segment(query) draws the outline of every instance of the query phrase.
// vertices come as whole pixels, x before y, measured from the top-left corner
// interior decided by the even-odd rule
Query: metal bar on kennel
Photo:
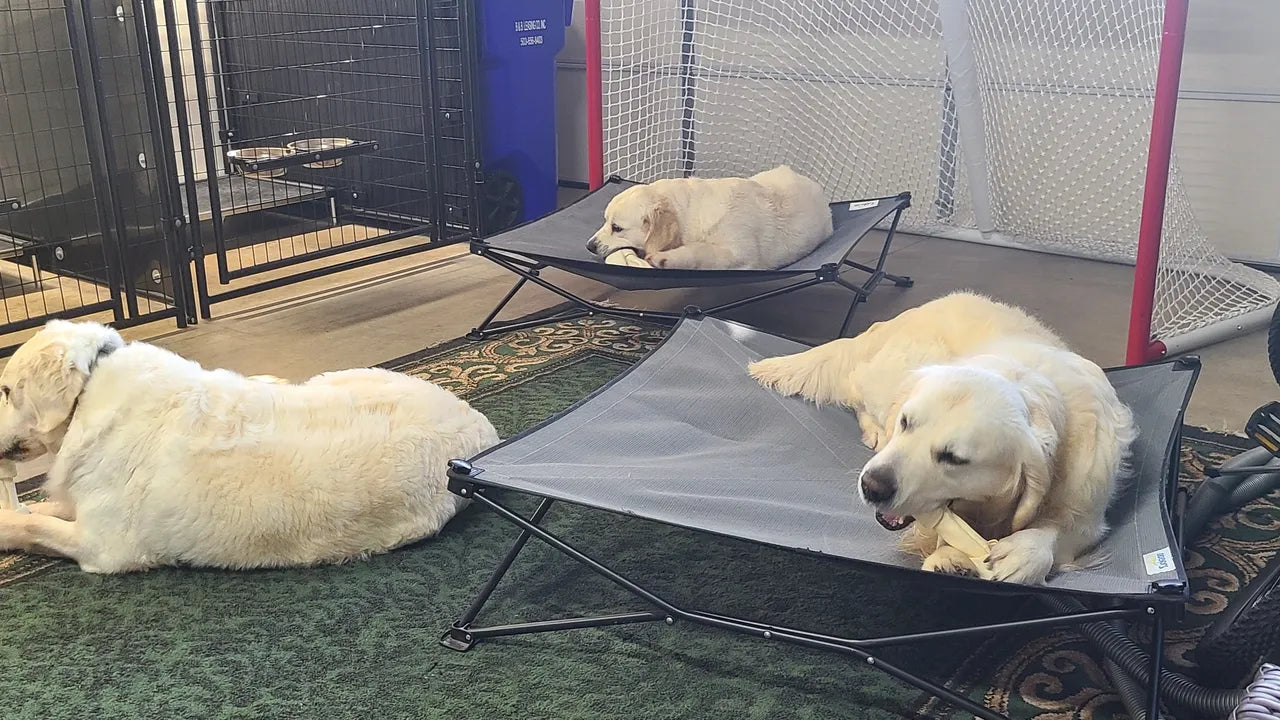
[[[111,300],[110,308],[115,323],[125,319],[123,300],[123,285],[119,263],[123,258],[120,233],[123,225],[112,182],[112,158],[106,147],[105,137],[106,119],[100,115],[103,92],[97,59],[96,44],[82,4],[77,2],[68,2],[65,6],[73,66],[77,80],[76,84],[89,159],[88,163],[96,199],[96,205],[106,262],[105,267]],[[118,262],[110,262],[113,255]]]
[[[184,295],[183,309],[189,320],[195,322],[198,316],[196,292],[191,283],[200,284],[204,282],[202,262],[197,248],[200,243],[202,217],[192,210],[197,207],[197,186],[195,166],[195,151],[192,142],[188,104],[185,88],[186,75],[175,4],[167,1],[163,6],[169,60],[169,76],[172,80],[173,97],[182,162],[183,177],[179,178],[177,168],[173,168],[172,181],[175,185],[173,191],[180,203],[178,219],[185,222],[185,227],[177,228],[176,240],[187,239],[185,246],[176,245],[170,249],[176,254],[174,261],[178,266],[181,275],[174,280],[175,286],[179,284]],[[192,39],[192,57],[202,54],[197,43]],[[199,272],[193,272],[191,265],[193,261],[202,263]],[[190,38],[190,25],[194,25],[188,15],[188,32]]]
[[[191,315],[187,307],[189,290],[183,289],[185,273],[178,257],[179,239],[184,233],[181,205],[178,195],[178,178],[174,164],[176,153],[172,140],[173,123],[168,113],[168,95],[164,88],[165,78],[155,7],[150,2],[141,1],[136,4],[138,11],[133,14],[143,78],[143,92],[151,125],[149,133],[151,149],[156,161],[146,163],[151,169],[160,198],[158,213],[161,247],[170,264],[172,310],[179,328],[186,328]],[[138,292],[134,285],[128,284],[125,292]],[[162,285],[163,276],[157,267],[157,282]]]
[[[213,234],[215,247],[219,245],[223,230],[221,200],[218,184],[219,162],[215,151],[216,145],[212,125],[213,112],[209,95],[209,70],[205,63],[204,24],[198,0],[186,0],[189,36],[192,49],[192,71],[195,82],[197,106],[205,168],[205,183],[208,189],[210,210],[208,221]],[[196,291],[200,317],[207,320],[211,317],[202,224],[204,219],[198,210],[193,212],[190,208],[198,206],[198,198],[189,201],[188,213],[198,219],[192,222]],[[219,95],[220,79],[217,74],[218,50],[216,46],[216,29],[212,20],[213,8],[209,8],[210,20],[211,61],[214,65],[215,81],[215,94]],[[194,173],[189,173],[189,181],[195,186]],[[222,256],[214,252],[218,261],[223,261]]]

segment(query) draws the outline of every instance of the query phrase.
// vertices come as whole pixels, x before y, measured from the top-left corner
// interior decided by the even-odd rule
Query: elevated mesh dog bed
[[[1083,611],[1034,619],[885,638],[846,638],[675,607],[539,525],[553,502],[560,501],[895,572],[920,573],[920,559],[896,550],[896,540],[855,497],[851,483],[872,452],[859,443],[860,431],[852,412],[780,396],[756,383],[745,371],[749,361],[803,350],[799,344],[723,320],[683,318],[662,345],[620,377],[564,413],[473,458],[450,464],[450,490],[496,512],[522,530],[515,543],[470,607],[444,638],[445,645],[461,651],[488,637],[640,622],[684,620],[747,634],[851,655],[983,718],[999,716],[931,682],[876,658],[876,648],[1023,627],[1081,624],[1111,619],[1154,617],[1158,644],[1165,615],[1177,611],[1187,595],[1187,576],[1169,512],[1177,476],[1181,420],[1200,368],[1194,358],[1108,371],[1108,377],[1139,420],[1140,434],[1132,453],[1133,471],[1108,512],[1113,529],[1103,543],[1112,560],[1100,568],[1061,574],[1036,587],[930,574],[934,582],[955,584],[956,590],[1064,595],[1086,603]],[[481,628],[472,625],[486,601],[529,538],[534,536],[624,588],[651,607],[645,611]],[[524,519],[485,492],[492,487],[543,498],[533,516]],[[1161,652],[1153,652],[1153,677],[1159,678]]]
[[[494,334],[592,314],[608,315],[622,318],[676,321],[683,314],[618,307],[587,300],[553,283],[540,273],[547,268],[554,268],[623,290],[659,290],[756,284],[790,280],[794,282],[718,306],[698,310],[699,314],[711,315],[823,283],[835,283],[849,290],[854,296],[840,333],[846,333],[856,308],[885,279],[901,287],[911,287],[911,278],[886,273],[884,267],[901,214],[910,206],[910,193],[888,197],[832,203],[833,233],[807,256],[783,268],[768,270],[686,270],[638,268],[606,264],[587,250],[585,245],[603,223],[605,209],[612,198],[637,183],[613,178],[600,188],[555,213],[488,238],[472,241],[471,252],[486,258],[520,277],[514,286],[469,337],[477,340]],[[495,321],[498,315],[527,282],[533,282],[570,302],[571,309],[554,315],[526,321]],[[866,265],[848,259],[855,247],[874,227],[892,217],[875,265]],[[861,283],[850,279],[862,275]]]

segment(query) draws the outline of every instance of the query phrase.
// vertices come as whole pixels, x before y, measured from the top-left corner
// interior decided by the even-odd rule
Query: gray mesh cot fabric
[[[833,233],[811,253],[786,267],[769,270],[692,270],[637,268],[605,264],[585,248],[588,241],[601,226],[608,203],[621,192],[638,183],[613,178],[598,189],[554,213],[487,238],[472,241],[471,251],[496,263],[521,277],[516,285],[472,334],[473,338],[568,317],[595,313],[627,318],[678,319],[677,313],[647,311],[597,303],[572,294],[540,274],[542,268],[555,268],[626,291],[744,285],[791,280],[786,287],[770,289],[718,307],[701,309],[706,315],[822,283],[836,283],[851,291],[855,296],[841,333],[845,332],[857,303],[865,298],[886,279],[901,287],[911,287],[911,278],[886,273],[884,267],[901,213],[910,206],[911,196],[905,192],[894,196],[832,203]],[[493,322],[497,315],[526,282],[533,282],[562,296],[577,308],[564,315],[551,316],[535,322]],[[888,229],[876,260],[867,266],[848,259],[857,244],[873,229],[886,222]],[[850,279],[856,272],[862,279],[857,283]]]
[[[781,396],[758,385],[744,370],[755,359],[795,352],[804,346],[733,323],[709,318],[682,320],[661,346],[615,381],[560,416],[469,460],[476,485],[503,488],[698,530],[865,563],[918,570],[921,560],[897,551],[894,538],[855,497],[852,481],[872,452],[860,444],[856,418],[848,411]],[[1104,544],[1112,559],[1101,568],[1062,574],[1050,580],[1048,588],[1111,597],[1149,595],[1155,582],[1185,586],[1186,575],[1168,514],[1169,491],[1174,481],[1182,415],[1197,376],[1198,364],[1174,361],[1156,365],[1108,370],[1108,377],[1137,417],[1141,431],[1132,456],[1133,471],[1111,507],[1112,530]]]

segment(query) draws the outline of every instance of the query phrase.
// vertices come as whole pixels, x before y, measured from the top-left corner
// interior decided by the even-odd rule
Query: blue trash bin
[[[511,226],[547,215],[556,209],[558,177],[556,131],[556,57],[564,44],[566,27],[572,23],[573,0],[476,0],[479,41],[481,153],[484,187],[481,211],[482,234],[489,235]]]

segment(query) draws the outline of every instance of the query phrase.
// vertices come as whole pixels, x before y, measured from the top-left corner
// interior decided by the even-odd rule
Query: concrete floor
[[[376,364],[463,335],[486,315],[512,284],[512,275],[487,261],[467,254],[466,246],[453,246],[216,305],[214,319],[181,331],[166,322],[127,330],[128,338],[150,340],[208,366],[301,379],[322,371]],[[1061,333],[1079,351],[1104,366],[1122,364],[1132,268],[951,241],[900,235],[887,270],[913,276],[917,284],[910,290],[884,285],[857,312],[854,331],[955,289],[971,288],[1028,308]],[[1187,422],[1218,431],[1239,432],[1252,409],[1267,400],[1278,396],[1265,357],[1265,335],[1259,332],[1197,351],[1204,363]],[[849,294],[835,286],[820,286],[737,310],[729,317],[794,337],[821,341],[836,332],[848,306]],[[705,306],[744,295],[741,289],[664,293],[609,293],[595,283],[557,274],[565,286],[589,297],[609,299],[625,305],[676,309],[692,302]],[[553,306],[559,299],[539,288],[526,288],[502,316],[512,317]],[[863,253],[878,251],[878,237],[867,237]]]

